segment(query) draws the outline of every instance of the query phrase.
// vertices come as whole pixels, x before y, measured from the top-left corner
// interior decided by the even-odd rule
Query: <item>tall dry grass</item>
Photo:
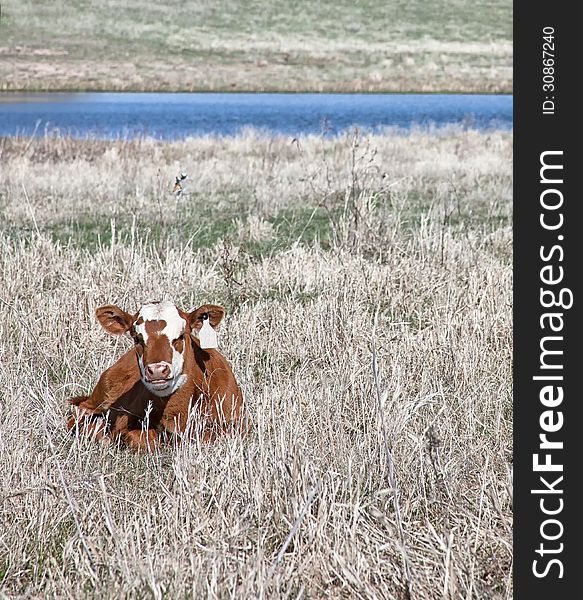
[[[0,145],[0,201],[3,214],[0,249],[0,591],[10,597],[101,598],[511,598],[511,323],[510,134],[451,130],[444,133],[290,140],[247,134],[235,139],[197,139],[171,144],[143,141],[105,143],[56,139],[4,140]],[[90,390],[99,375],[131,342],[107,337],[93,319],[93,308],[107,301],[132,309],[148,299],[165,297],[187,308],[209,301],[226,304],[230,312],[218,340],[244,389],[253,428],[246,440],[228,438],[210,446],[193,443],[151,455],[137,455],[115,446],[104,447],[66,434],[67,398]],[[192,177],[189,192],[177,201],[167,190],[180,168]],[[219,221],[223,225],[209,237],[205,232]]]

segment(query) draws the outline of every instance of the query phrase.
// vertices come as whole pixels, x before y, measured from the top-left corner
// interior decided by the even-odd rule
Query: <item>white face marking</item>
[[[184,333],[186,322],[180,315],[175,305],[168,301],[158,303],[146,304],[139,310],[137,321],[141,317],[144,322],[135,326],[136,332],[142,335],[145,345],[148,341],[148,336],[145,325],[147,321],[156,321],[163,320],[167,323],[159,333],[166,336],[172,351],[171,377],[165,385],[154,384],[146,380],[143,358],[139,357],[139,367],[141,372],[142,382],[147,389],[156,395],[162,397],[169,396],[185,383],[188,375],[182,374],[184,363],[183,353],[178,352],[171,343]]]
[[[183,353],[179,353],[172,345],[172,361],[171,366],[172,374],[177,374],[182,373],[183,369],[184,362],[184,358]]]
[[[147,343],[147,334],[145,326],[146,321],[151,321],[164,320],[167,324],[160,333],[167,336],[170,342],[178,338],[184,331],[187,322],[181,317],[175,305],[168,301],[163,301],[159,303],[145,304],[139,311],[137,321],[141,317],[144,323],[135,326],[136,331],[142,335],[145,343]]]

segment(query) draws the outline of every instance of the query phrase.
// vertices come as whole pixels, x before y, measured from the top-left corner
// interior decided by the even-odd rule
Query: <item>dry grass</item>
[[[4,140],[0,145],[0,205],[4,215],[0,239],[0,455],[0,591],[14,597],[293,598],[406,598],[409,585],[412,598],[511,598],[511,494],[511,134],[452,131],[364,138],[352,135],[333,140],[266,138],[250,133],[234,139],[198,139],[181,142],[86,142],[56,139]],[[91,315],[98,304],[111,300],[129,308],[154,297],[170,297],[187,309],[206,300],[226,304],[230,313],[218,341],[244,388],[254,429],[245,440],[225,439],[209,448],[193,443],[148,457],[70,437],[64,430],[67,397],[88,391],[101,371],[130,344],[103,334]],[[191,192],[177,203],[166,191],[180,168],[192,175]]]
[[[88,2],[79,0],[3,0],[0,27],[0,90],[222,91],[433,92],[437,91],[512,92],[512,3],[508,0],[494,0],[477,5],[469,0],[409,0],[405,2],[394,0],[340,0],[298,1],[216,0],[192,3],[181,0],[167,0],[163,5],[149,0]]]

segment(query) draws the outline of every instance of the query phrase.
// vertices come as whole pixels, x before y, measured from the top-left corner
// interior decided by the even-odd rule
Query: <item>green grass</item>
[[[166,223],[153,219],[139,219],[123,216],[111,218],[87,214],[38,226],[38,231],[42,234],[48,234],[53,242],[63,245],[90,250],[97,250],[111,245],[113,239],[129,245],[133,236],[157,246],[161,243],[186,244],[193,250],[212,247],[224,238],[229,239],[236,237],[237,217],[246,216],[246,212],[242,211],[223,218],[204,218],[189,216],[178,223]],[[298,242],[310,244],[317,241],[325,248],[329,247],[332,230],[332,216],[320,209],[301,208],[282,210],[265,222],[272,224],[277,235],[271,239],[265,241],[245,240],[242,245],[243,251],[251,257],[258,257],[290,248],[293,244]],[[17,226],[4,224],[0,229],[4,229],[15,238],[21,237],[24,230],[21,226]],[[26,228],[30,235],[34,229]],[[335,216],[341,216],[338,210]]]
[[[211,246],[221,238],[233,232],[233,219],[223,219],[210,222],[206,221],[193,222],[187,221],[178,225],[174,224],[165,224],[155,220],[135,220],[124,217],[112,218],[94,217],[89,216],[57,222],[41,227],[40,232],[48,233],[53,241],[66,245],[92,250],[111,245],[112,238],[119,239],[125,243],[129,243],[133,234],[144,240],[158,246],[161,240],[170,240],[183,243],[190,241],[190,247],[196,249]]]
[[[3,2],[3,26],[13,35],[27,31],[31,39],[78,40],[82,36],[87,36],[83,46],[87,52],[100,48],[100,42],[106,41],[130,50],[146,46],[153,50],[164,48],[180,52],[180,41],[190,39],[193,44],[203,44],[191,35],[211,35],[215,32],[227,35],[267,35],[316,37],[321,40],[340,40],[347,37],[367,41],[385,42],[397,39],[433,39],[443,41],[510,41],[512,37],[512,4],[506,0],[496,0],[477,6],[468,0],[400,1],[371,0],[355,3],[348,0],[332,0],[291,2],[272,0],[268,2],[219,0],[211,3],[187,3],[171,0],[161,5],[146,1],[130,3],[112,0],[99,3],[83,1],[54,1],[11,0]],[[113,55],[113,48],[105,49]]]
[[[237,239],[237,219],[248,218],[249,213],[241,208],[230,215],[219,218],[188,214],[178,222],[165,222],[145,217],[137,218],[126,215],[110,218],[104,216],[88,214],[40,225],[38,231],[49,235],[51,240],[62,245],[91,250],[97,250],[111,245],[113,239],[130,245],[132,236],[158,247],[161,243],[186,244],[193,250],[211,248],[224,239]],[[510,225],[511,217],[506,207],[501,204],[493,206],[486,203],[479,197],[468,203],[466,194],[463,203],[457,203],[454,198],[440,204],[428,195],[422,195],[417,191],[410,191],[402,202],[400,213],[403,233],[415,237],[428,211],[434,209],[455,236],[470,230],[488,232]],[[239,240],[243,252],[254,259],[286,250],[296,243],[311,244],[317,241],[323,249],[329,249],[333,240],[335,224],[344,215],[339,206],[329,212],[321,208],[299,207],[282,209],[274,215],[265,219],[273,228],[275,235],[269,240]],[[22,236],[22,226],[5,225],[1,227],[17,237]],[[393,211],[395,206],[388,200],[378,213],[379,218]],[[29,234],[34,231],[28,227]]]

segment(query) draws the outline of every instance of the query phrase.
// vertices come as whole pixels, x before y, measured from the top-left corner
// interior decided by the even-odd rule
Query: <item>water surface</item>
[[[365,131],[379,132],[386,128],[439,127],[455,124],[477,129],[512,129],[512,95],[422,94],[301,94],[201,93],[120,93],[20,94],[0,93],[0,136],[60,134],[108,139],[146,135],[162,139],[182,139],[190,136],[211,135],[233,136],[246,127],[294,136],[311,133],[333,135],[355,126]]]

